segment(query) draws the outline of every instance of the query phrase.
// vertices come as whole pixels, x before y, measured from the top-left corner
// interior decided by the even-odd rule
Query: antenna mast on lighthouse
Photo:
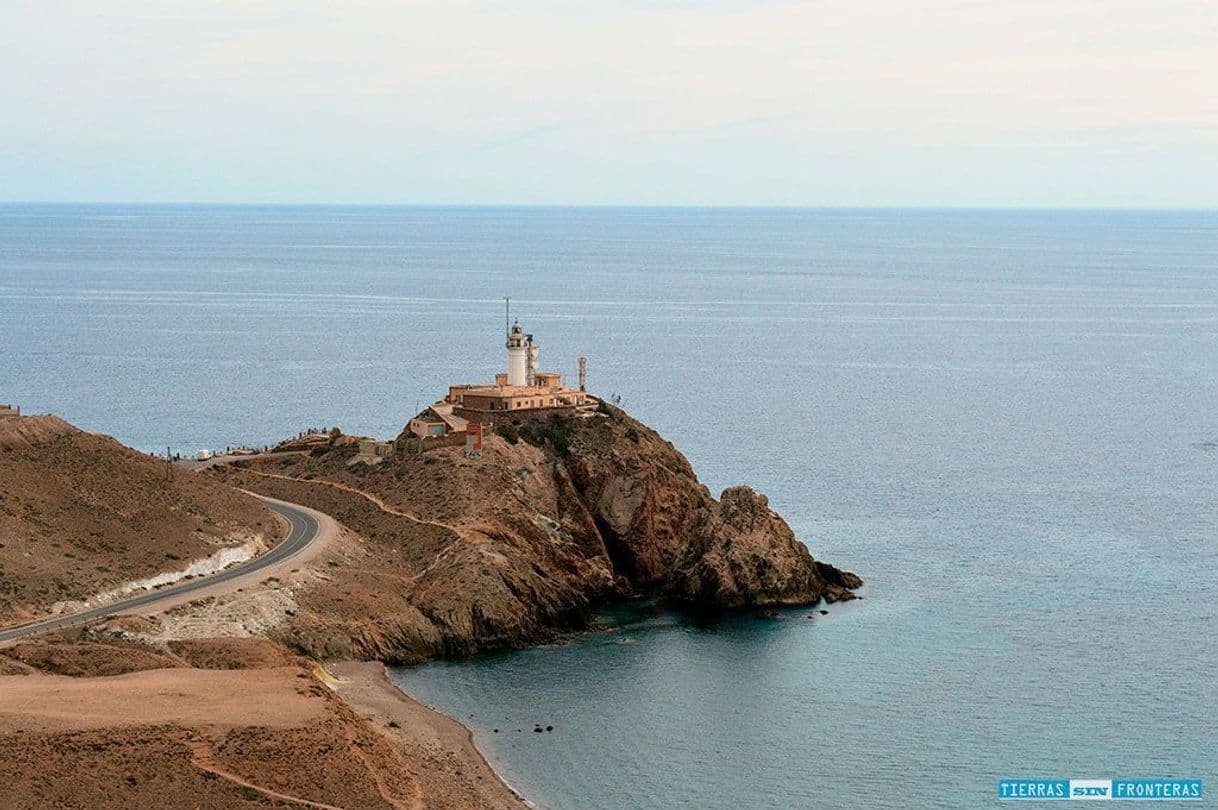
[[[510,334],[510,297],[505,297],[505,334]]]

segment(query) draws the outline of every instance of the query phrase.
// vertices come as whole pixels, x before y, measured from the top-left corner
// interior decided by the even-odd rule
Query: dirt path
[[[451,525],[423,518],[394,508],[385,503],[382,499],[374,494],[343,483],[324,479],[309,479],[252,470],[242,470],[257,476],[285,480],[305,484],[319,484],[350,493],[364,498],[386,513],[407,519],[421,525],[428,525],[454,532],[458,532],[457,528]]]
[[[448,524],[421,518],[416,515],[398,510],[390,506],[374,494],[343,483],[324,479],[309,479],[251,470],[245,470],[253,475],[305,484],[319,484],[364,498],[383,512],[412,521],[418,525],[425,525],[445,530],[455,535],[454,540],[436,553],[431,563],[417,573],[403,581],[413,583],[418,581],[437,565],[441,563],[453,547],[468,540],[467,536],[456,528]]]
[[[344,808],[333,805],[316,802],[276,791],[270,788],[253,783],[223,768],[215,762],[209,746],[201,741],[197,741],[192,744],[191,763],[198,768],[239,786],[249,789],[273,799],[288,802],[322,810],[346,810]]]

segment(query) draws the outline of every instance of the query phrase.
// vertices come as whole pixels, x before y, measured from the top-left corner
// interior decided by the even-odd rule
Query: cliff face
[[[284,624],[280,634],[294,646],[322,656],[353,655],[403,661],[532,643],[563,630],[584,627],[593,603],[617,596],[661,592],[673,603],[703,610],[801,604],[850,598],[859,578],[813,559],[763,497],[744,487],[728,489],[718,501],[699,483],[688,461],[658,434],[615,408],[593,416],[526,423],[488,436],[483,459],[466,459],[458,446],[401,454],[374,466],[350,464],[355,450],[343,448],[220,472],[238,485],[326,511],[362,536],[366,554],[341,562],[329,583],[300,596],[303,611]]]
[[[660,588],[670,601],[703,610],[807,604],[820,600],[839,601],[855,598],[851,590],[863,584],[857,576],[814,560],[804,545],[798,541],[785,521],[769,508],[767,499],[746,487],[729,488],[717,502],[699,481],[686,458],[655,432],[616,409],[606,408],[606,418],[583,420],[569,445],[567,463],[582,498],[592,512],[615,568],[640,589]]]
[[[608,416],[578,420],[562,459],[582,503],[590,513],[616,571],[628,579],[634,587],[646,589],[662,585],[670,577],[678,555],[689,541],[690,529],[701,522],[714,503],[708,490],[701,485],[685,457],[655,432],[618,410],[606,408]]]

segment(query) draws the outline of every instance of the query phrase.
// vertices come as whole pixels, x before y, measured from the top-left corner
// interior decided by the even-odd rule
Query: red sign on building
[[[467,457],[474,458],[481,458],[483,453],[483,423],[475,421],[470,421],[467,425],[466,432],[465,453]]]

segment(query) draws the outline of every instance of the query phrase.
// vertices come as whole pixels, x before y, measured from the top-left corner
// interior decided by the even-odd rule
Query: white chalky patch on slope
[[[142,579],[129,581],[109,591],[94,595],[85,600],[72,600],[57,602],[50,608],[53,614],[75,613],[90,608],[112,603],[137,592],[151,590],[178,582],[190,577],[208,576],[219,572],[233,565],[250,560],[266,547],[262,536],[256,536],[237,546],[223,548],[207,557],[195,560],[182,570],[166,572]]]

